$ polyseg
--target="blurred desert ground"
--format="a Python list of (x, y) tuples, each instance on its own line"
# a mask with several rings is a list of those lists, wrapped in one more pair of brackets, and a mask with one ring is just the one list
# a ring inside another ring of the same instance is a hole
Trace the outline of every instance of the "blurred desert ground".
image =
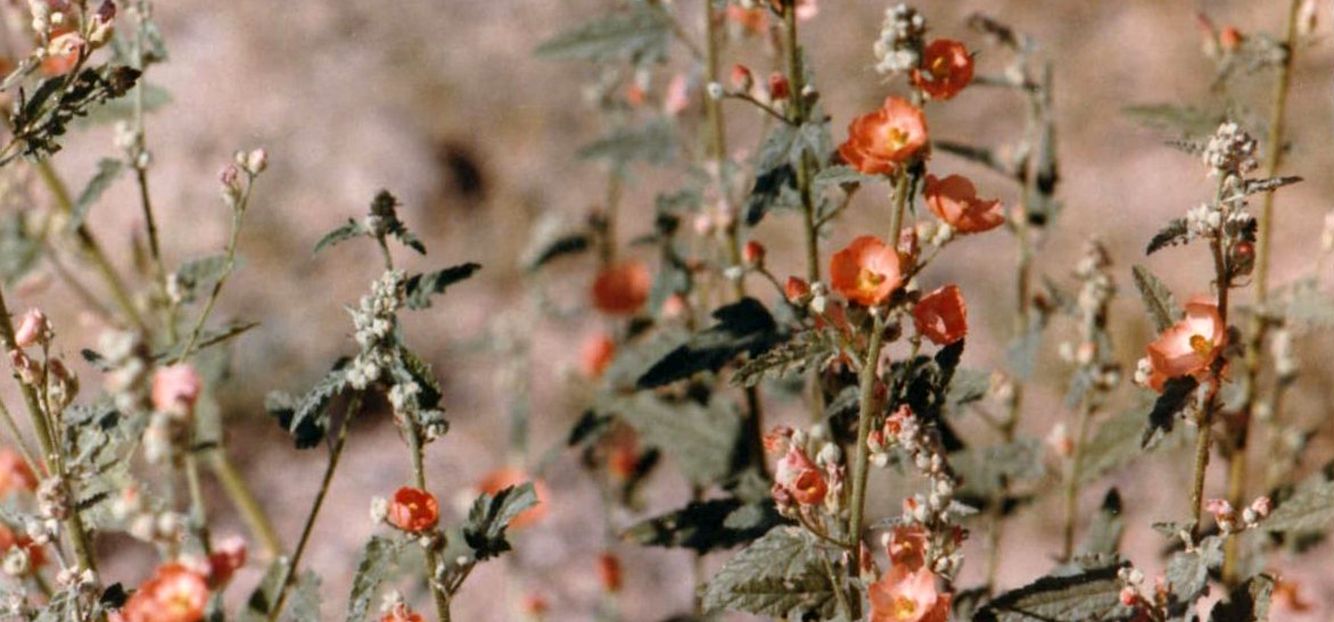
[[(519, 260), (537, 218), (553, 213), (574, 222), (601, 200), (605, 172), (571, 153), (602, 130), (580, 92), (593, 73), (586, 65), (535, 60), (530, 52), (539, 41), (607, 8), (607, 0), (432, 0), (295, 2), (172, 0), (155, 6), (173, 58), (149, 77), (171, 91), (175, 102), (150, 117), (154, 185), (166, 256), (173, 262), (214, 253), (224, 242), (228, 217), (217, 196), (216, 173), (234, 149), (267, 146), (273, 164), (260, 183), (241, 246), (246, 262), (227, 290), (218, 316), (264, 320), (235, 347), (233, 377), (220, 396), (231, 425), (230, 446), (285, 537), (294, 541), (325, 460), (323, 451), (298, 453), (262, 413), (262, 396), (271, 389), (303, 390), (335, 356), (352, 350), (344, 304), (353, 304), (379, 271), (373, 249), (351, 244), (313, 259), (309, 250), (321, 234), (349, 216), (359, 216), (376, 190), (389, 187), (404, 201), (406, 219), (432, 249), (428, 258), (400, 256), (403, 264), (425, 270), (472, 259), (486, 266), (478, 278), (453, 289), (436, 308), (408, 319), (409, 338), (424, 347), (445, 385), (454, 430), (429, 453), (431, 488), (449, 501), (481, 474), (506, 462), (508, 402), (499, 387), (507, 354), (488, 353), (506, 331), (528, 340), (534, 460), (560, 440), (578, 413), (568, 396), (579, 340), (597, 324), (538, 319)], [(1162, 145), (1163, 135), (1143, 129), (1120, 115), (1125, 104), (1198, 100), (1206, 92), (1212, 64), (1202, 57), (1193, 15), (1200, 8), (1244, 30), (1279, 31), (1286, 1), (1228, 1), (919, 1), (936, 34), (983, 44), (962, 22), (973, 11), (985, 11), (1034, 36), (1055, 63), (1064, 212), (1038, 255), (1038, 271), (1064, 282), (1085, 237), (1099, 234), (1114, 251), (1123, 295), (1114, 312), (1120, 359), (1131, 370), (1149, 335), (1128, 271), (1159, 224), (1206, 198), (1210, 187), (1197, 160)], [(509, 620), (519, 596), (538, 591), (552, 602), (554, 620), (588, 620), (599, 598), (594, 559), (605, 543), (596, 490), (564, 453), (544, 473), (554, 492), (550, 519), (516, 536), (517, 556), (477, 571), (458, 602), (457, 620)], [(1306, 272), (1333, 189), (1331, 7), (1321, 2), (1321, 45), (1301, 53), (1291, 100), (1292, 144), (1287, 172), (1309, 180), (1279, 194), (1276, 283)], [(372, 530), (367, 504), (409, 479), (409, 465), (392, 425), (381, 415), (358, 424), (306, 562), (324, 575), (325, 615), (340, 618), (358, 549)], [(886, 1), (822, 0), (821, 15), (807, 25), (804, 38), (839, 141), (849, 117), (874, 107), (889, 89), (873, 71), (870, 51)], [(974, 325), (967, 365), (999, 365), (1010, 316), (985, 312), (1010, 306), (1013, 245), (1007, 235), (967, 239), (926, 277), (928, 286), (956, 280), (968, 294)], [(1160, 567), (1150, 521), (1181, 519), (1188, 473), (1185, 454), (1164, 452), (1090, 489), (1084, 501), (1090, 512), (1107, 485), (1121, 484), (1129, 514), (1129, 552), (1149, 571)], [(620, 604), (626, 620), (651, 621), (689, 610), (690, 562), (685, 553), (620, 546), (628, 583)], [(973, 88), (929, 119), (935, 136), (988, 144), (1018, 135), (1021, 106), (1012, 95)], [(1062, 515), (1056, 503), (1028, 507), (1010, 527), (1002, 556), (1002, 586), (1021, 585), (1049, 569)], [(91, 218), (124, 267), (129, 265), (128, 242), (143, 229), (131, 184), (122, 180)], [(1332, 389), (1320, 337), (1300, 344), (1308, 364), (1291, 409), (1312, 422), (1326, 417)], [(1041, 437), (1063, 416), (1054, 337), (1043, 346), (1048, 385), (1034, 391), (1021, 430)], [(57, 285), (11, 305), (53, 309), (67, 355), (95, 342), (69, 306), (69, 292)], [(1300, 580), (1310, 599), (1334, 605), (1334, 565), (1328, 544), (1296, 564), (1277, 559), (1273, 566)], [(55, 161), (76, 188), (113, 148), (109, 129), (82, 133)], [(1205, 289), (1203, 252), (1167, 251), (1147, 261), (1182, 295)], [(653, 194), (673, 181), (636, 168), (642, 186), (626, 197), (623, 239), (649, 230)], [(882, 203), (867, 191), (824, 248), (835, 248), (875, 225)], [(684, 484), (664, 470), (653, 483), (646, 514), (678, 507), (688, 495)], [(798, 247), (792, 218), (779, 214), (753, 233), (777, 255)], [(587, 283), (577, 259), (541, 285), (563, 300), (576, 300)], [(942, 154), (932, 166), (974, 175), (985, 193), (1017, 198), (1004, 182)], [(111, 579), (137, 584), (148, 550), (119, 545), (123, 562), (110, 569)], [(752, 112), (733, 106), (734, 149), (754, 148)], [(977, 531), (963, 583), (977, 582), (985, 560), (984, 532)], [(892, 514), (898, 504), (883, 481), (873, 483), (875, 513)], [(211, 508), (232, 531), (243, 530), (219, 494)], [(987, 70), (999, 69), (1000, 54), (986, 47), (978, 62)], [(85, 387), (98, 385), (97, 373), (79, 363)], [(253, 569), (232, 590), (241, 595), (258, 577)], [(1221, 491), (1221, 470), (1215, 469), (1209, 490)], [(1282, 619), (1328, 619), (1321, 611)]]

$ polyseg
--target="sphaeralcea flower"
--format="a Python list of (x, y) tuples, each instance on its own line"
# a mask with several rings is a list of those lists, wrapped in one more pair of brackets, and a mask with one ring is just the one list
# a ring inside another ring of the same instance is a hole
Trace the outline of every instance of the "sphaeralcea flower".
[(946, 346), (962, 340), (967, 334), (967, 311), (965, 302), (957, 285), (949, 285), (940, 288), (922, 297), (912, 310), (917, 332), (939, 346)]
[(961, 42), (948, 39), (936, 39), (924, 48), (922, 66), (912, 70), (911, 77), (913, 84), (929, 98), (937, 100), (950, 100), (972, 82), (974, 74), (974, 64), (972, 56)]
[(857, 118), (850, 123), (847, 140), (839, 147), (838, 152), (843, 161), (860, 172), (870, 175), (890, 175), (926, 149), (928, 136), (926, 120), (922, 110), (906, 100), (891, 96), (875, 111)]
[(879, 304), (888, 298), (901, 284), (903, 275), (900, 257), (895, 249), (887, 245), (875, 236), (860, 236), (852, 241), (847, 247), (833, 255), (830, 265), (831, 285), (835, 291), (846, 297), (849, 301), (869, 307)]
[(956, 232), (962, 234), (969, 234), (985, 232), (1000, 226), (1006, 220), (999, 200), (980, 199), (972, 181), (960, 175), (951, 175), (943, 179), (939, 179), (932, 175), (927, 175), (924, 190), (925, 201), (932, 212)]
[(1147, 376), (1138, 379), (1160, 393), (1168, 379), (1189, 376), (1202, 381), (1210, 374), (1212, 367), (1222, 352), (1227, 340), (1227, 330), (1218, 311), (1217, 303), (1208, 296), (1195, 296), (1185, 306), (1185, 318), (1162, 332), (1147, 348), (1147, 368), (1142, 364), (1141, 376), (1147, 370)]

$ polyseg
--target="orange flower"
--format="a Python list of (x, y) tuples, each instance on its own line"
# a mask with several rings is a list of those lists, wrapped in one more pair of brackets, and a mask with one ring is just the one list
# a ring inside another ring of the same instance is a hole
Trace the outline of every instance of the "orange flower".
[(930, 570), (923, 568), (913, 571), (901, 566), (895, 566), (867, 589), (872, 608), (870, 622), (947, 622), (952, 595), (938, 593), (936, 585), (936, 577)]
[(380, 622), (425, 622), (425, 618), (422, 615), (411, 610), (406, 604), (398, 603), (381, 617)]
[(909, 571), (916, 571), (925, 565), (926, 548), (928, 541), (928, 535), (925, 529), (920, 525), (896, 526), (890, 533), (887, 549), (890, 560), (895, 567), (903, 567)]
[(950, 225), (959, 234), (968, 234), (984, 232), (999, 226), (1005, 221), (1003, 210), (998, 200), (983, 200), (978, 198), (974, 184), (968, 178), (958, 175), (951, 175), (942, 180), (932, 175), (927, 175), (924, 194), (927, 205), (940, 219)]
[(866, 174), (890, 174), (925, 148), (927, 143), (927, 130), (925, 116), (921, 110), (906, 100), (889, 96), (879, 110), (855, 119), (849, 126), (847, 141), (840, 146), (838, 150), (840, 156), (847, 164)]
[(789, 276), (785, 286), (785, 295), (788, 301), (795, 302), (810, 293), (810, 288), (808, 283), (804, 280), (795, 276)]
[(621, 590), (623, 583), (622, 567), (619, 558), (610, 553), (602, 553), (598, 559), (598, 570), (599, 578), (604, 590), (609, 593), (615, 593)]
[(582, 372), (588, 379), (595, 379), (600, 378), (607, 367), (613, 359), (615, 354), (615, 343), (606, 333), (598, 333), (587, 338), (582, 346), (580, 359)]
[(613, 315), (630, 315), (636, 313), (647, 301), (651, 283), (651, 278), (647, 267), (639, 262), (630, 262), (608, 267), (598, 274), (592, 288), (593, 305), (601, 312)]
[[(495, 494), (507, 488), (519, 485), (530, 481), (530, 477), (523, 471), (515, 467), (503, 467), (485, 475), (477, 486), (479, 492), (485, 494)], [(518, 529), (535, 523), (546, 515), (549, 496), (548, 490), (544, 483), (534, 479), (533, 484), (537, 499), (537, 504), (517, 515), (510, 523), (510, 529)]]
[(0, 498), (5, 497), (15, 492), (22, 491), (34, 491), (38, 483), (37, 479), (20, 454), (10, 449), (0, 449)]
[(914, 69), (911, 75), (912, 83), (931, 99), (946, 100), (953, 98), (971, 82), (974, 74), (974, 65), (973, 60), (966, 47), (958, 41), (947, 39), (936, 39), (925, 47), (923, 57), (923, 66), (925, 70)]
[(17, 546), (24, 549), (28, 556), (30, 568), (34, 569), (44, 565), (46, 561), (44, 548), (36, 544), (27, 536), (16, 535), (8, 526), (0, 524), (0, 555)]
[(912, 310), (917, 333), (927, 338), (938, 346), (950, 345), (964, 338), (967, 333), (967, 315), (966, 304), (957, 285), (948, 285), (925, 295)]
[(763, 34), (768, 28), (768, 15), (763, 9), (757, 8), (747, 9), (735, 4), (729, 4), (726, 9), (726, 16), (728, 20), (740, 26), (745, 34)]
[(244, 566), (247, 558), (247, 546), (245, 540), (239, 536), (224, 539), (213, 546), (212, 551), (208, 557), (209, 581), (213, 586), (220, 586), (225, 584), (230, 580), (237, 570)]
[(806, 455), (800, 448), (793, 446), (777, 464), (775, 471), (775, 483), (783, 489), (802, 505), (816, 505), (823, 501), (829, 489), (824, 474)]
[(77, 63), (86, 46), (85, 39), (72, 29), (67, 27), (53, 29), (51, 39), (47, 47), (47, 55), (43, 58), (40, 68), (42, 73), (49, 78), (63, 75), (72, 70)]
[(900, 284), (902, 277), (900, 259), (896, 251), (874, 236), (860, 236), (852, 241), (850, 245), (832, 256), (830, 268), (831, 286), (850, 301), (866, 306), (872, 306), (884, 301)]
[(154, 576), (137, 590), (121, 610), (125, 622), (198, 622), (203, 619), (205, 606), (209, 597), (209, 591), (204, 577), (180, 564), (170, 563), (159, 567)]
[(387, 519), (390, 524), (404, 531), (412, 533), (419, 533), (434, 528), (439, 522), (439, 509), (437, 501), (431, 493), (417, 488), (405, 486), (396, 491), (389, 505)]
[(1208, 376), (1211, 367), (1221, 352), (1226, 340), (1226, 331), (1215, 301), (1207, 296), (1196, 296), (1185, 305), (1185, 318), (1165, 331), (1147, 347), (1148, 358), (1152, 372), (1149, 378), (1149, 385), (1155, 390), (1161, 392), (1166, 381), (1175, 377), (1193, 376), (1201, 381)]

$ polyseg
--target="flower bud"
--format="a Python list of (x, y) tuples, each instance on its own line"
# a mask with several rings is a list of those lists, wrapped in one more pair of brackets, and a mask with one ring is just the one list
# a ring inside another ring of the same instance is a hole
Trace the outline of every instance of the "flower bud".
[(747, 93), (754, 87), (754, 78), (753, 74), (749, 68), (741, 64), (737, 64), (732, 69), (730, 81), (732, 86), (735, 91), (743, 93)]
[(35, 345), (47, 343), (52, 335), (52, 330), (47, 318), (41, 310), (34, 308), (24, 313), (15, 332), (15, 346), (19, 348), (27, 348)]
[(802, 279), (795, 276), (790, 276), (787, 281), (785, 287), (785, 293), (787, 300), (794, 303), (811, 292), (809, 285)]
[(761, 244), (753, 240), (746, 243), (743, 249), (743, 259), (747, 265), (759, 267), (763, 266), (766, 253), (765, 247)]
[(775, 72), (769, 77), (769, 92), (771, 100), (776, 101), (781, 101), (786, 100), (791, 96), (789, 79), (782, 74)]
[(263, 148), (257, 148), (247, 154), (246, 159), (245, 168), (253, 175), (257, 175), (263, 172), (267, 167), (268, 160), (267, 151)]

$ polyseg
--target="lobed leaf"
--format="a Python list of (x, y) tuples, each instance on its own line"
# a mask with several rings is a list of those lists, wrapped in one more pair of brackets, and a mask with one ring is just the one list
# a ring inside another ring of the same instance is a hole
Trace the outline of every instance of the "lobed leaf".
[(629, 528), (623, 535), (624, 539), (641, 545), (686, 548), (702, 553), (731, 548), (754, 540), (787, 521), (778, 514), (771, 499), (756, 503), (747, 503), (735, 497), (692, 502), (680, 509), (642, 521)]
[(796, 527), (777, 527), (728, 560), (703, 589), (702, 602), (705, 613), (715, 613), (727, 610), (738, 611), (784, 619), (801, 619), (805, 616), (814, 615), (827, 620), (835, 615), (836, 605), (835, 588), (824, 568), (826, 563), (825, 554), (809, 535)]
[(481, 264), (471, 263), (466, 263), (437, 271), (413, 275), (409, 277), (405, 285), (405, 304), (409, 309), (418, 310), (431, 307), (431, 296), (443, 294), (448, 287), (452, 285), (472, 277), (481, 268)]
[(1128, 620), (1134, 612), (1120, 604), (1121, 583), (1117, 575), (1122, 565), (1111, 565), (1066, 576), (1047, 576), (1025, 586), (999, 596), (982, 607), (973, 618), (975, 622), (1086, 622), (1092, 620)]
[(363, 547), (353, 580), (349, 601), (346, 620), (350, 622), (360, 622), (366, 619), (379, 604), (376, 600), (381, 585), (395, 579), (398, 571), (399, 559), (405, 546), (405, 541), (379, 536), (372, 536)]
[(532, 483), (525, 483), (520, 485), (506, 488), (494, 494), (482, 494), (474, 503), (463, 529), (464, 540), (473, 551), (476, 560), (482, 561), (498, 556), (512, 549), (506, 538), (506, 530), (515, 516), (539, 503), (535, 490)]
[(1154, 324), (1156, 331), (1161, 332), (1169, 328), (1182, 318), (1183, 313), (1169, 289), (1145, 267), (1137, 265), (1132, 268), (1133, 281), (1140, 293), (1144, 304), (1149, 315)]
[(652, 389), (686, 379), (702, 371), (716, 372), (740, 355), (759, 356), (777, 345), (781, 340), (775, 320), (761, 302), (749, 297), (738, 302), (716, 309), (712, 315), (716, 322), (712, 327), (693, 335), (682, 345), (671, 351), (641, 375), (636, 382), (637, 389)]

